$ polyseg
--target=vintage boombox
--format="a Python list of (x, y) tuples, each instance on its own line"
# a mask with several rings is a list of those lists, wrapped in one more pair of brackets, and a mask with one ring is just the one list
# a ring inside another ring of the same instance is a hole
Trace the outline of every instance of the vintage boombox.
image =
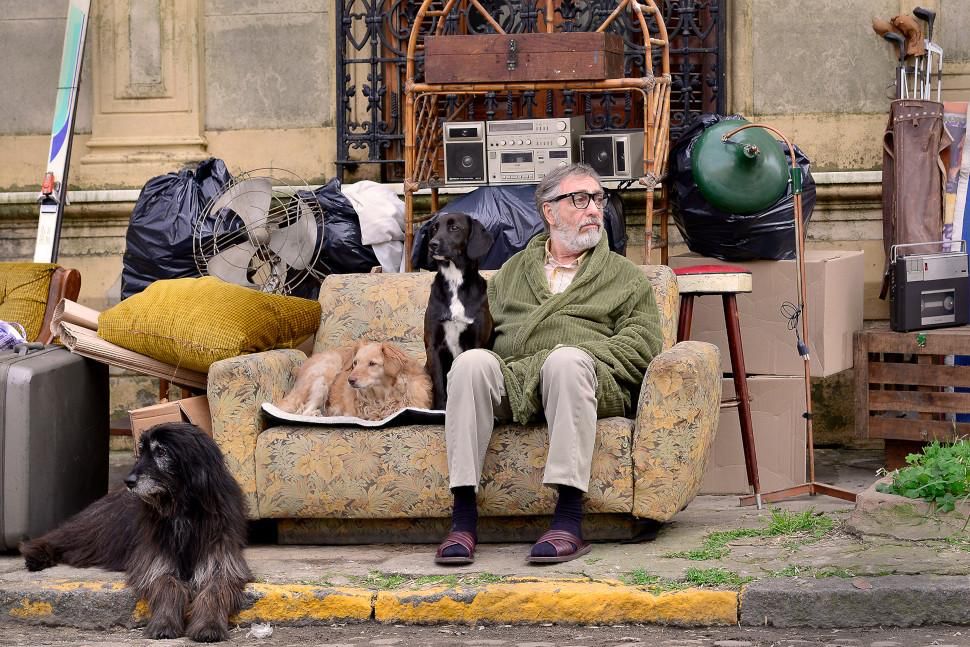
[(583, 135), (580, 142), (580, 160), (589, 165), (605, 180), (626, 180), (639, 178), (643, 172), (644, 133), (642, 129), (630, 129)]
[(481, 121), (474, 122), (446, 122), (443, 126), (445, 184), (470, 186), (486, 184), (485, 141), (485, 123)]
[(585, 131), (585, 118), (580, 116), (568, 118), (523, 119), (486, 122), (487, 174), (489, 184), (526, 184), (538, 182), (554, 169), (572, 164), (578, 159), (578, 143)]
[(948, 241), (895, 245), (891, 247), (890, 326), (893, 331), (904, 332), (924, 329), (965, 325), (970, 321), (970, 276), (968, 272), (968, 257), (965, 241), (959, 241), (959, 251), (945, 251), (934, 253), (899, 254), (900, 248), (926, 247), (940, 244), (950, 246), (956, 244)]

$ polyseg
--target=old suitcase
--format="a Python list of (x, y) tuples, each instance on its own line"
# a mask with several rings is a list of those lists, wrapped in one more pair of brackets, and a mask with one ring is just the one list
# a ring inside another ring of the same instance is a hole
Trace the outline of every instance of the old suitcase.
[(107, 366), (74, 354), (59, 346), (32, 344), (0, 352), (0, 550), (14, 549), (23, 538), (39, 536), (104, 494), (107, 490), (109, 418)]
[(601, 32), (557, 32), (542, 33), (430, 36), (425, 37), (425, 82), (437, 84), (494, 82), (528, 82), (547, 81), (600, 80), (624, 77), (623, 38), (617, 34)]

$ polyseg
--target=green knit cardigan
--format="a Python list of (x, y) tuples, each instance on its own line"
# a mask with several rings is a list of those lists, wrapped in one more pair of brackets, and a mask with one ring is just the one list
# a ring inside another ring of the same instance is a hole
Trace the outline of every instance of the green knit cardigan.
[(570, 286), (559, 295), (550, 292), (544, 267), (547, 233), (533, 238), (524, 250), (513, 256), (488, 282), (488, 297), (496, 333), (492, 351), (501, 361), (506, 391), (515, 421), (525, 424), (541, 414), (540, 370), (548, 354), (559, 345), (577, 347), (592, 355), (596, 364), (598, 417), (630, 416), (648, 365), (662, 349), (662, 336), (658, 311), (651, 285), (641, 270), (627, 259), (609, 250), (606, 235), (587, 256)]

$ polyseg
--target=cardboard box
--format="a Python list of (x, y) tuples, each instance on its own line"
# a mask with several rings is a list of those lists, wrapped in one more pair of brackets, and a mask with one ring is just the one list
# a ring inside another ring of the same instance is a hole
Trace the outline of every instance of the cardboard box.
[[(824, 377), (852, 368), (853, 363), (853, 333), (863, 326), (864, 257), (862, 251), (830, 250), (808, 250), (805, 255), (808, 322), (811, 376)], [(671, 268), (702, 264), (732, 264), (745, 267), (752, 272), (753, 292), (737, 295), (746, 373), (750, 374), (795, 376), (804, 374), (803, 361), (797, 352), (795, 335), (781, 311), (783, 302), (798, 303), (798, 293), (796, 280), (797, 266), (795, 261), (753, 261), (730, 263), (693, 254), (683, 254), (668, 259)], [(718, 296), (695, 297), (690, 339), (715, 343), (721, 350), (722, 372), (731, 373), (722, 301)]]
[[(803, 378), (782, 376), (750, 376), (748, 381), (758, 474), (762, 493), (802, 484), (806, 481), (807, 465), (805, 423), (802, 417), (805, 407)], [(749, 494), (738, 411), (732, 408), (722, 410), (710, 460), (702, 481), (700, 494)], [(733, 398), (735, 393), (733, 378), (723, 378), (723, 399)]]
[(206, 395), (201, 395), (158, 404), (129, 411), (132, 434), (137, 454), (138, 441), (141, 434), (149, 428), (155, 425), (168, 422), (188, 422), (196, 425), (211, 436), (212, 432), (211, 416)]

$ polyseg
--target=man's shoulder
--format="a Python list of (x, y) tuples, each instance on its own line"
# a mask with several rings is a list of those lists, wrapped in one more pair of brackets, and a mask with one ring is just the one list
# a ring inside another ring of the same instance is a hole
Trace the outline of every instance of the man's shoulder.
[(526, 262), (531, 250), (527, 247), (510, 256), (495, 273), (492, 277), (491, 281), (501, 281), (507, 277), (514, 276), (520, 273), (524, 263)]
[(632, 278), (641, 277), (646, 281), (646, 276), (643, 270), (642, 266), (636, 264), (626, 257), (615, 252), (611, 251), (607, 257), (607, 263), (611, 271), (620, 273), (624, 276), (634, 277)]

